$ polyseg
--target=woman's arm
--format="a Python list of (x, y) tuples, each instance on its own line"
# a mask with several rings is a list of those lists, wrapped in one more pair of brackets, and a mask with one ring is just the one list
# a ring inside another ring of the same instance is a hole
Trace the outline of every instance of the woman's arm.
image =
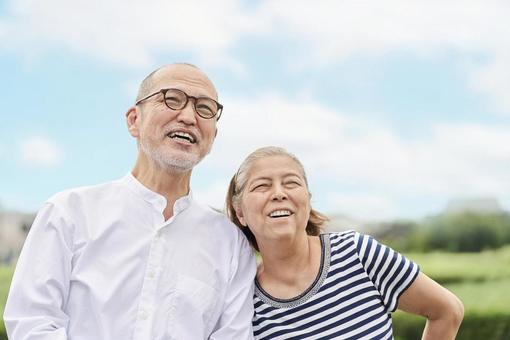
[(440, 340), (455, 339), (458, 330), (464, 315), (464, 308), (461, 301), (452, 293), (428, 277), (424, 274), (420, 272), (417, 278), (401, 296), (398, 303), (398, 309), (414, 314), (422, 315), (428, 319), (423, 333), (422, 340)]

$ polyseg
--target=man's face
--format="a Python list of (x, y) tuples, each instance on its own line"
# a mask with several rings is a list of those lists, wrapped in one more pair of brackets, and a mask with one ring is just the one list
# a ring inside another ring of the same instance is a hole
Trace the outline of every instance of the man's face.
[[(136, 136), (130, 128), (131, 133), (139, 140), (141, 150), (149, 158), (165, 169), (184, 171), (190, 170), (209, 153), (216, 134), (216, 117), (209, 119), (202, 118), (195, 112), (192, 99), (190, 99), (185, 107), (179, 110), (172, 110), (166, 106), (161, 93), (135, 106), (137, 116), (136, 127)], [(212, 83), (201, 71), (193, 67), (185, 65), (172, 65), (158, 71), (154, 76), (154, 86), (148, 94), (167, 88), (175, 88), (183, 91), (190, 96), (198, 97), (203, 96), (217, 99), (216, 92)]]

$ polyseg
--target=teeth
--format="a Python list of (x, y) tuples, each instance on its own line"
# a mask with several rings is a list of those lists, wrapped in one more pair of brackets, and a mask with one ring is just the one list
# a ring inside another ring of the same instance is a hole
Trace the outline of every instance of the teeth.
[(273, 217), (291, 216), (291, 212), (288, 210), (278, 210), (273, 212), (268, 216)]
[(179, 138), (186, 139), (190, 142), (195, 144), (195, 140), (192, 135), (186, 132), (178, 131), (177, 131), (169, 134), (169, 137), (172, 138)]

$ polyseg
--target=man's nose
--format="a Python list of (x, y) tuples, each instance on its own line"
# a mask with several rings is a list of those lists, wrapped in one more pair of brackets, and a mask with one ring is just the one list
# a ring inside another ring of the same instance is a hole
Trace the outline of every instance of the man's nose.
[(181, 109), (177, 117), (179, 122), (181, 122), (187, 125), (195, 125), (197, 121), (197, 120), (194, 103), (192, 100), (189, 100), (185, 106), (185, 107)]

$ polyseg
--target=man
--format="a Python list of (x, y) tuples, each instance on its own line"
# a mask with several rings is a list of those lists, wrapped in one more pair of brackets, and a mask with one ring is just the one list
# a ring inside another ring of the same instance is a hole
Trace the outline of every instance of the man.
[(11, 340), (60, 339), (84, 340), (120, 339), (251, 339), (252, 297), (252, 283), (255, 273), (255, 260), (247, 241), (224, 216), (196, 203), (190, 193), (190, 178), (193, 167), (208, 154), (216, 135), (216, 122), (222, 111), (214, 85), (200, 69), (188, 64), (166, 65), (152, 73), (142, 82), (136, 103), (126, 113), (128, 130), (138, 143), (138, 157), (132, 172), (120, 180), (92, 187), (79, 188), (59, 193), (46, 202), (34, 222), (17, 265), (4, 315), (8, 335)]

